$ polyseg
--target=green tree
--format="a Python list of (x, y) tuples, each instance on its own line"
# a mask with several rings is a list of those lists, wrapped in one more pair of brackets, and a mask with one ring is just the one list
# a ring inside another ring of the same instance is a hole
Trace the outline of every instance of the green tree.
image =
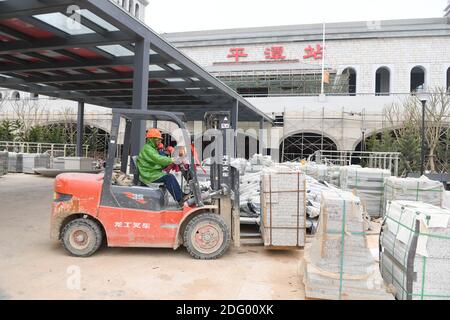
[(408, 125), (408, 126), (400, 131), (400, 134), (397, 135), (397, 141), (395, 142), (397, 151), (401, 153), (399, 168), (400, 172), (408, 173), (412, 172), (416, 172), (420, 170), (421, 152), (421, 138), (418, 132), (412, 125)]

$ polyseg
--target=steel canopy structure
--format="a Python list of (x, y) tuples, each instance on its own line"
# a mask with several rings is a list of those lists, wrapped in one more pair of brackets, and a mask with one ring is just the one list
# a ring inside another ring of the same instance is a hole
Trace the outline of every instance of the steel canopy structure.
[[(130, 15), (115, 3), (105, 0), (0, 0), (0, 87), (80, 102), (78, 122), (80, 128), (83, 121), (84, 103), (110, 108), (129, 108), (145, 110), (160, 110), (185, 113), (187, 120), (202, 120), (206, 111), (231, 110), (233, 115), (232, 123), (236, 129), (238, 120), (272, 122), (270, 118), (163, 39), (142, 22)], [(143, 142), (142, 137), (139, 143), (133, 143), (134, 154)], [(142, 126), (138, 129), (141, 134), (146, 128)]]

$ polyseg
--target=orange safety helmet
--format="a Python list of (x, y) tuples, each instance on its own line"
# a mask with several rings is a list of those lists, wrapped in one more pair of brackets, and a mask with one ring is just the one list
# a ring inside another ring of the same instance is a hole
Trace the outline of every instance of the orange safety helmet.
[(152, 128), (147, 131), (146, 138), (154, 138), (161, 139), (162, 141), (162, 136), (160, 131), (159, 130), (155, 128)]

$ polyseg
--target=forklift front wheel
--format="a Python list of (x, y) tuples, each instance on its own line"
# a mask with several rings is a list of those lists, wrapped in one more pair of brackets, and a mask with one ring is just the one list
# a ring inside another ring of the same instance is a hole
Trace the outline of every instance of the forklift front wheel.
[(95, 253), (99, 248), (103, 240), (102, 232), (98, 224), (94, 221), (80, 218), (71, 221), (63, 228), (61, 236), (62, 243), (66, 251), (67, 251), (72, 255), (78, 257), (88, 257)]
[(184, 234), (184, 244), (188, 251), (195, 259), (208, 260), (216, 259), (222, 256), (229, 248), (231, 238), (230, 231), (223, 218), (216, 214), (210, 213), (203, 213), (193, 218), (186, 227)]

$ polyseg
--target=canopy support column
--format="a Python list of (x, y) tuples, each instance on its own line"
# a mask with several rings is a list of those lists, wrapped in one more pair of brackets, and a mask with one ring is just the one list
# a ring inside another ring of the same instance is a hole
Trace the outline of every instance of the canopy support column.
[(77, 123), (77, 135), (76, 146), (77, 144), (76, 151), (76, 156), (79, 157), (83, 157), (83, 147), (84, 127), (84, 113), (85, 109), (83, 100), (78, 102)]
[[(133, 77), (133, 100), (132, 108), (139, 110), (148, 110), (149, 69), (149, 65), (150, 41), (147, 39), (143, 39), (136, 42), (135, 49), (134, 74)], [(139, 154), (140, 150), (145, 143), (146, 121), (140, 121), (133, 125), (131, 137), (131, 156), (135, 156)]]

